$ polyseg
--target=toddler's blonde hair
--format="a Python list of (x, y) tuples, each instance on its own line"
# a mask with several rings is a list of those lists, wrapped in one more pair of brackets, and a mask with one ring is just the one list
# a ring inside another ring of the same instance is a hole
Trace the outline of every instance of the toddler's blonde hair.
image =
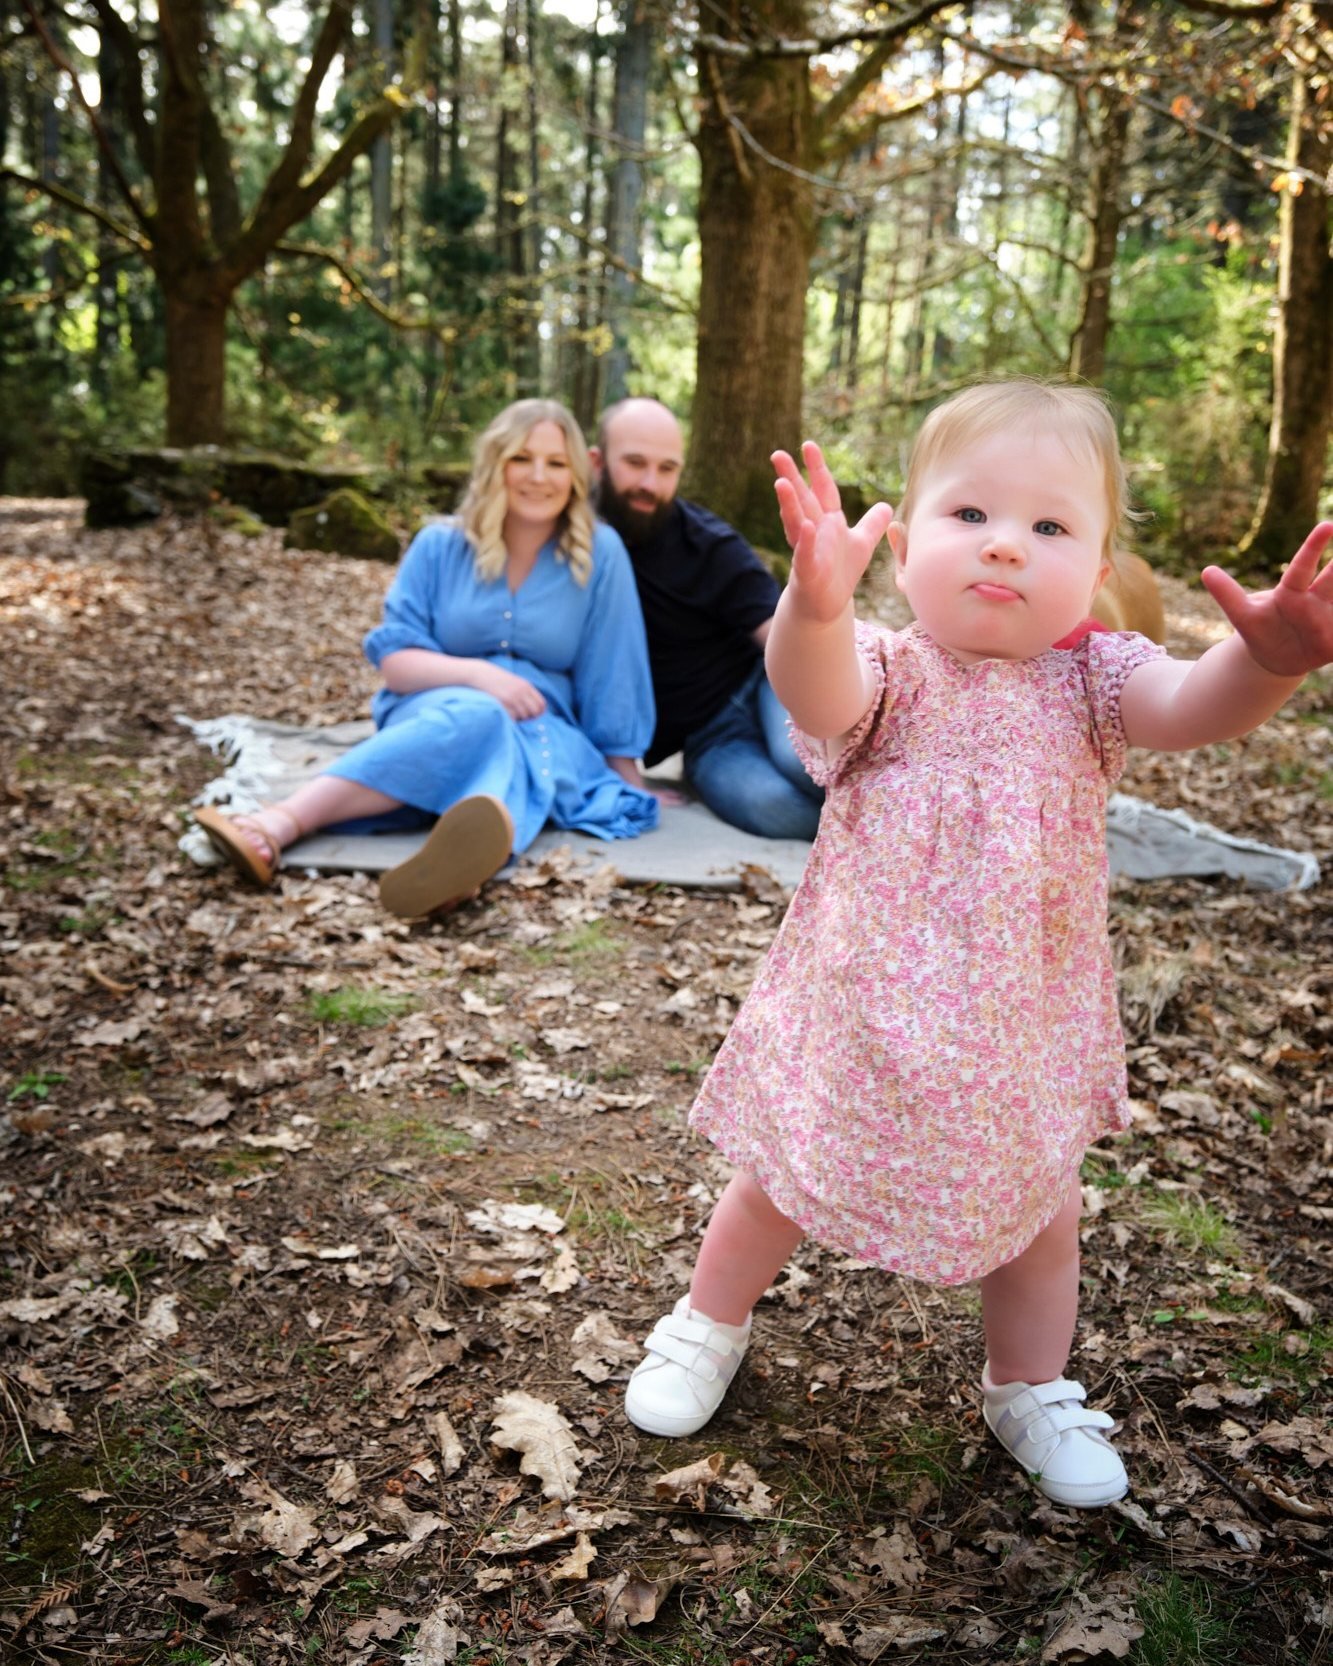
[(1112, 411), (1104, 395), (1095, 388), (1063, 382), (1018, 378), (968, 387), (934, 409), (922, 425), (910, 454), (905, 489), (895, 517), (906, 526), (910, 521), (916, 488), (933, 467), (1001, 430), (1030, 427), (1057, 435), (1076, 456), (1101, 472), (1108, 518), (1102, 556), (1115, 567), (1117, 550), (1123, 547), (1131, 514), (1128, 488)]
[(513, 402), (495, 417), (476, 442), (471, 476), (457, 516), (475, 551), (475, 567), (479, 580), (491, 582), (503, 575), (507, 556), (502, 526), (509, 506), (503, 467), (524, 448), (533, 429), (542, 422), (553, 422), (564, 433), (571, 470), (571, 496), (557, 523), (557, 554), (567, 560), (575, 582), (585, 586), (591, 574), (594, 519), (589, 499), (591, 471), (585, 439), (572, 414), (556, 400), (533, 398)]

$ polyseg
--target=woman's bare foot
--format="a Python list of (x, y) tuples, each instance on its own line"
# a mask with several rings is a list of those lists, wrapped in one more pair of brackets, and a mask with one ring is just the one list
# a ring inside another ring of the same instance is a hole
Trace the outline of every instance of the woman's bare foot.
[(193, 817), (220, 855), (238, 872), (262, 886), (271, 885), (279, 864), (282, 849), (300, 838), (305, 831), (290, 812), (275, 804), (263, 806), (258, 811), (228, 816), (208, 805), (197, 810)]

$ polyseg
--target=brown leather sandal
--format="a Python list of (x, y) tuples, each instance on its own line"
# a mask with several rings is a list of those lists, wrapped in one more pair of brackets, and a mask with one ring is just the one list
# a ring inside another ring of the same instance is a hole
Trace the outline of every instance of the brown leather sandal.
[(502, 801), (490, 795), (475, 795), (461, 800), (441, 815), (418, 854), (382, 875), (378, 891), (384, 907), (401, 918), (417, 918), (442, 910), (470, 897), (510, 859), (515, 831), (510, 813)]
[[(272, 804), (259, 812), (228, 817), (210, 805), (194, 811), (194, 821), (205, 833), (213, 847), (233, 869), (260, 886), (271, 886), (280, 863), (282, 846), (258, 818), (260, 814), (275, 812), (289, 822), (294, 832), (291, 844), (305, 832), (292, 814)], [(260, 852), (242, 829), (247, 827), (258, 833), (268, 852), (267, 856)]]

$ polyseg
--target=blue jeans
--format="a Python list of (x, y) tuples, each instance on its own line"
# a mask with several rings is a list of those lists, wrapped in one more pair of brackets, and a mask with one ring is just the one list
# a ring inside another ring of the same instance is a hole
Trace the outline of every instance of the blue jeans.
[(795, 752), (787, 728), (787, 714), (770, 687), (761, 662), (711, 721), (687, 739), (683, 749), (685, 778), (712, 812), (725, 822), (764, 837), (812, 840), (817, 830), (824, 793), (808, 776)]

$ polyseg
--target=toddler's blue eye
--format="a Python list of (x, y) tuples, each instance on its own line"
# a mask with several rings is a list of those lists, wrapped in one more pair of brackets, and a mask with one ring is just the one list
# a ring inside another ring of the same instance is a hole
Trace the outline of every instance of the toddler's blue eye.
[(958, 518), (968, 524), (982, 524), (985, 520), (985, 513), (974, 507), (965, 507), (957, 511)]
[(1065, 531), (1061, 524), (1052, 520), (1040, 520), (1035, 525), (1036, 532), (1042, 536), (1059, 536)]

